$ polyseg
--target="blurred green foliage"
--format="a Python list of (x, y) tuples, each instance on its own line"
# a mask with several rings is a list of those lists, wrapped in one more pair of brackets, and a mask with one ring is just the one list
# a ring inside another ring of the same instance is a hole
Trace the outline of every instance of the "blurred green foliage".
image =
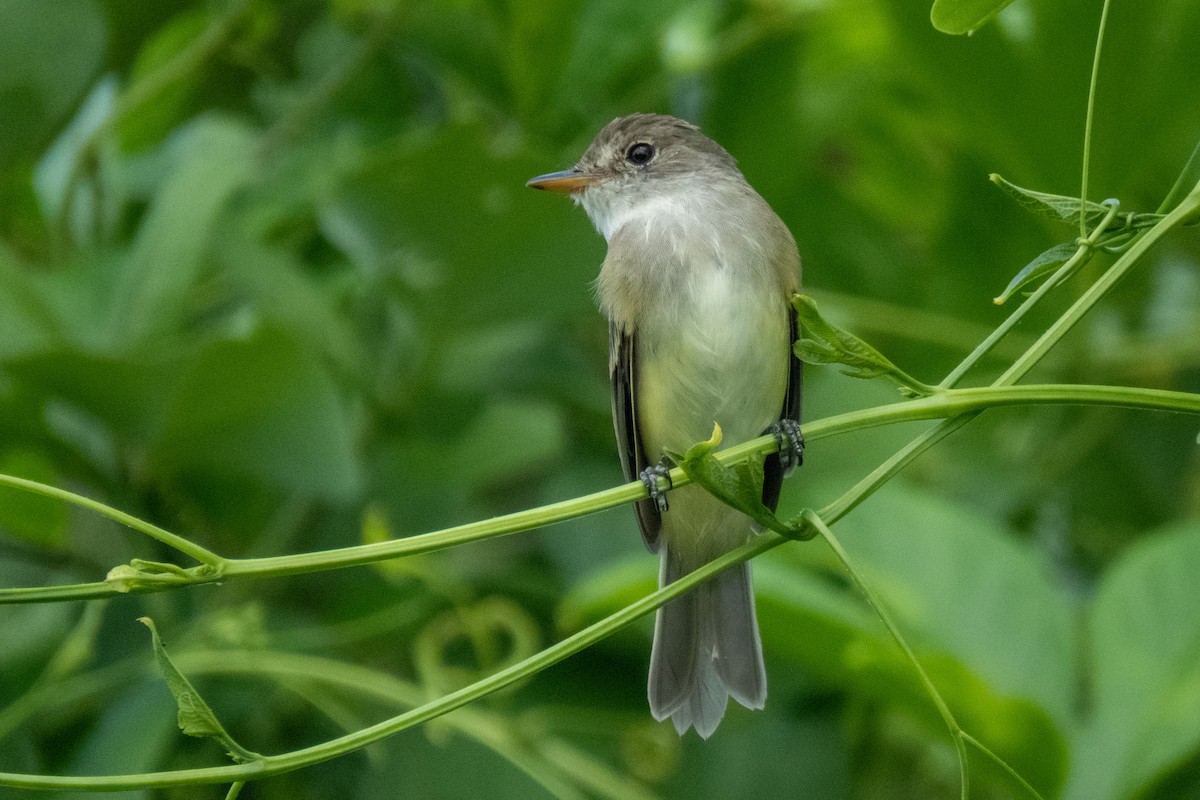
[[(619, 113), (656, 110), (690, 117), (727, 147), (800, 241), (808, 286), (827, 313), (921, 379), (936, 382), (1005, 316), (990, 300), (1062, 231), (1022, 213), (986, 180), (990, 171), (1048, 193), (1077, 193), (1086, 91), (1100, 3), (1083, 0), (1018, 0), (969, 39), (935, 32), (928, 4), (906, 0), (596, 0), (341, 0), (334, 2), (104, 0), (0, 1), (0, 470), (73, 489), (166, 527), (229, 557), (285, 554), (426, 531), (602, 489), (620, 480), (607, 406), (605, 331), (588, 289), (605, 249), (578, 210), (522, 188), (526, 177), (571, 164), (600, 126)], [(1106, 409), (996, 410), (932, 451), (837, 527), (969, 731), (1016, 767), (1046, 798), (1200, 797), (1200, 456), (1195, 419)], [(375, 567), (74, 605), (0, 606), (0, 771), (52, 774), (123, 773), (222, 763), (218, 747), (183, 739), (138, 617), (150, 614), (192, 678), (233, 736), (257, 752), (289, 751), (371, 723), (524, 655), (647, 591), (656, 571), (625, 508), (555, 528)], [(469, 723), (437, 722), (347, 758), (247, 788), (261, 798), (589, 796), (924, 798), (956, 794), (954, 751), (915, 675), (816, 542), (777, 549), (754, 564), (772, 695), (763, 713), (733, 709), (713, 741), (679, 740), (646, 711), (647, 622), (483, 704)], [(1100, 75), (1089, 199), (1120, 198), (1123, 211), (1155, 211), (1200, 136), (1200, 5), (1187, 0), (1113, 4)], [(1165, 244), (1036, 370), (1036, 380), (1200, 389), (1200, 240), (1188, 228)], [(8, 489), (0, 489), (0, 586), (99, 581), (112, 565), (170, 553), (110, 522)], [(915, 433), (909, 425), (813, 443), (781, 504), (790, 512), (832, 499)], [(417, 698), (389, 703), (309, 678), (221, 672), (211, 661), (287, 650), (401, 678)], [(892, 388), (810, 368), (805, 410), (808, 420), (897, 399)], [(974, 757), (977, 797), (1023, 797), (1013, 781)], [(983, 381), (1056, 310), (1044, 308), (968, 380)], [(125, 794), (129, 797), (220, 797), (215, 787)], [(1052, 298), (1062, 303), (1103, 266), (1101, 257)]]

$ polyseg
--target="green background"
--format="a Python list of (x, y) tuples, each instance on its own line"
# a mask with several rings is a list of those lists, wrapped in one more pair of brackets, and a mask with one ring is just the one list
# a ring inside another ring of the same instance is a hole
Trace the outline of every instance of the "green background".
[[(1009, 312), (990, 301), (1027, 261), (1078, 232), (1027, 215), (986, 180), (989, 171), (1041, 191), (1078, 194), (1087, 87), (1101, 3), (1081, 0), (1019, 0), (971, 37), (949, 37), (930, 27), (929, 4), (910, 0), (762, 0), (744, 2), (497, 0), (185, 3), (150, 0), (0, 0), (0, 470), (90, 495), (234, 558), (301, 552), (429, 531), (601, 490), (621, 481), (608, 411), (606, 331), (590, 290), (605, 244), (570, 202), (523, 188), (527, 177), (571, 165), (604, 122), (632, 110), (681, 114), (723, 144), (797, 237), (809, 290), (832, 320), (864, 337), (911, 373), (934, 384)], [(1200, 798), (1200, 451), (1194, 417), (1056, 407), (995, 410), (932, 450), (836, 527), (966, 727), (1049, 798)], [(404, 709), (354, 691), (360, 671), (402, 681), (414, 701), (436, 696), (539, 649), (650, 590), (657, 570), (626, 508), (545, 529), (385, 565), (80, 604), (0, 606), (0, 772), (117, 774), (223, 763), (217, 746), (182, 736), (137, 617), (147, 615), (232, 733), (250, 749), (271, 753), (306, 747)], [(248, 787), (250, 798), (595, 796), (905, 798), (957, 797), (954, 747), (907, 665), (819, 542), (781, 547), (754, 563), (771, 695), (762, 713), (734, 708), (708, 743), (651, 721), (645, 699), (649, 620), (448, 721), (407, 732), (341, 760)], [(1188, 0), (1113, 3), (1099, 76), (1089, 196), (1153, 212), (1200, 137), (1200, 4)], [(1030, 376), (1036, 382), (1126, 384), (1200, 392), (1200, 237), (1185, 227), (1164, 244)], [(89, 582), (133, 558), (170, 559), (170, 552), (93, 514), (0, 488), (0, 587)], [(926, 424), (816, 441), (782, 497), (785, 513), (831, 501)], [(806, 420), (898, 400), (888, 384), (850, 380), (829, 367), (807, 370)], [(1108, 261), (1097, 258), (967, 379), (989, 381)], [(973, 755), (976, 797), (1023, 797), (1015, 783)], [(264, 674), (282, 651), (344, 663), (286, 679)], [(129, 797), (222, 797), (219, 786), (124, 795)]]

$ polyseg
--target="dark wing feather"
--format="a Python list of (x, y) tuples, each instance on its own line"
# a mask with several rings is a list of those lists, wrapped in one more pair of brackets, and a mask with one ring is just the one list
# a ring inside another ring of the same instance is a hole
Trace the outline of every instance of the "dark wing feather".
[(781, 418), (790, 419), (801, 423), (803, 362), (795, 355), (795, 346), (799, 337), (797, 312), (789, 303), (789, 369), (788, 384)]
[[(798, 335), (796, 310), (789, 305), (789, 327), (790, 331), (789, 352), (789, 371), (787, 387), (781, 412), (781, 418), (801, 422), (802, 374), (802, 363), (795, 355), (794, 348)], [(784, 472), (779, 455), (774, 453), (766, 457), (764, 463), (763, 504), (774, 512), (779, 500)]]
[[(642, 443), (637, 423), (635, 392), (637, 375), (636, 342), (634, 335), (625, 331), (619, 323), (610, 322), (609, 333), (610, 373), (612, 392), (612, 414), (619, 454), (626, 481), (639, 480), (642, 471), (649, 465)], [(646, 545), (652, 553), (658, 551), (658, 539), (662, 517), (652, 501), (644, 500), (635, 504), (636, 515)]]

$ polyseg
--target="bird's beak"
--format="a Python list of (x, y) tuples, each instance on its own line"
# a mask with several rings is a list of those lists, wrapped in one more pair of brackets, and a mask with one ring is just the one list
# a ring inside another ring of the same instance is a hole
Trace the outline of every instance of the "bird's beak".
[(595, 184), (597, 180), (595, 176), (583, 172), (577, 168), (570, 169), (537, 176), (527, 181), (526, 185), (532, 188), (571, 194), (582, 191)]

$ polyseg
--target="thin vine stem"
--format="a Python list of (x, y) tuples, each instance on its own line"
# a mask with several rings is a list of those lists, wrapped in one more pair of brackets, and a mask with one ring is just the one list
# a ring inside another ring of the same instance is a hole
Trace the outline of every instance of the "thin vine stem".
[[(394, 734), (433, 719), (541, 671), (590, 646), (694, 587), (718, 572), (792, 541), (778, 534), (765, 533), (741, 547), (524, 660), (468, 686), (385, 721), (314, 746), (276, 756), (266, 756), (250, 763), (165, 772), (99, 776), (50, 776), (0, 772), (0, 784), (21, 788), (114, 790), (247, 781), (292, 771), (344, 755)], [(1109, 387), (1085, 387), (1095, 391), (1094, 402), (1103, 396), (1124, 406), (1162, 408), (1200, 414), (1200, 395)], [(895, 405), (938, 404), (961, 413), (970, 408), (970, 396), (990, 396), (991, 403), (1036, 395), (1043, 400), (1056, 396), (1056, 389), (1077, 390), (1081, 387), (1026, 387), (954, 390), (934, 397)], [(752, 452), (766, 452), (775, 445), (771, 436), (722, 451), (723, 460), (748, 457)], [(815, 514), (822, 519), (857, 505), (855, 497), (844, 497)], [(822, 435), (832, 435), (834, 426), (814, 422)], [(858, 485), (845, 494), (852, 495), (874, 490), (868, 485)], [(641, 484), (632, 484), (608, 492), (625, 494)], [(813, 511), (800, 516), (800, 523), (811, 524)], [(843, 417), (869, 417), (869, 412), (857, 412)], [(639, 497), (636, 491), (622, 503)], [(1078, 393), (1071, 399), (1081, 401)], [(1152, 404), (1147, 393), (1155, 396)]]
[(835, 523), (855, 508), (927, 450), (971, 421), (979, 412), (967, 412), (944, 420), (918, 436), (891, 456), (831, 504), (822, 515), (829, 525)]
[[(724, 569), (758, 556), (792, 540), (780, 535), (767, 532), (665, 587), (659, 589), (586, 628), (522, 661), (470, 685), (380, 723), (314, 746), (275, 756), (266, 756), (249, 763), (163, 772), (92, 776), (53, 776), (0, 772), (0, 785), (34, 789), (86, 789), (107, 791), (249, 781), (289, 772), (339, 757), (404, 730), (431, 720), (535, 674), (581, 651), (661, 606)], [(792, 524), (798, 527), (837, 514), (837, 507), (852, 508), (856, 503), (853, 498), (844, 498), (817, 512), (806, 511)], [(756, 450), (747, 443), (723, 452), (746, 458)], [(1177, 408), (1200, 414), (1200, 397), (1174, 393), (1180, 395), (1180, 400), (1191, 399), (1191, 408)], [(845, 494), (862, 493), (864, 488), (857, 485)], [(1009, 393), (1033, 387), (1015, 387)], [(774, 446), (773, 439), (767, 437), (770, 446)]]
[(110, 791), (255, 780), (310, 766), (345, 755), (404, 730), (429, 721), (533, 675), (583, 650), (656, 609), (721, 571), (782, 545), (791, 540), (777, 534), (766, 533), (697, 570), (520, 662), (421, 706), (371, 726), (316, 745), (276, 756), (267, 756), (249, 763), (171, 771), (121, 775), (55, 776), (0, 772), (0, 785), (31, 789), (89, 789), (95, 791)]
[(53, 486), (7, 474), (0, 473), (0, 486), (7, 486), (65, 502), (89, 510), (157, 540), (166, 545), (207, 565), (218, 565), (224, 560), (213, 552), (187, 539), (151, 523), (91, 498)]
[(965, 742), (970, 744), (990, 760), (1002, 769), (1012, 778), (1016, 781), (1031, 795), (1037, 800), (1043, 800), (1043, 796), (1018, 772), (1005, 761), (967, 731), (961, 730), (959, 734)]
[(1101, 55), (1109, 7), (1109, 0), (1104, 0), (1098, 31), (1090, 79), (1084, 135), (1081, 177), (1080, 208), (1080, 237), (1086, 236), (1086, 214), (1090, 165), (1090, 155), (1093, 124), (1093, 116)]
[(1081, 261), (1089, 255), (1118, 212), (1118, 206), (1112, 205), (1106, 214), (1089, 235), (1080, 240), (1077, 250), (1050, 278), (1044, 281), (995, 329), (961, 362), (954, 368), (937, 387), (944, 389), (951, 388), (1002, 339), (1054, 288), (1058, 286), (1077, 269)]
[[(374, 669), (324, 657), (279, 651), (214, 650), (187, 651), (173, 655), (174, 661), (181, 670), (190, 675), (226, 675), (272, 680), (307, 699), (312, 686), (318, 685), (407, 709), (419, 706), (428, 700), (427, 688)], [(528, 730), (528, 718), (510, 722), (503, 714), (480, 708), (462, 709), (442, 722), (450, 729), (492, 750), (539, 781), (556, 768), (545, 749), (548, 744), (555, 752), (578, 762), (586, 761), (585, 756), (565, 740), (551, 734), (539, 741), (538, 753), (533, 758), (520, 734)], [(600, 796), (626, 799), (652, 797), (638, 781), (604, 766), (590, 765), (590, 783)], [(553, 784), (558, 789), (562, 784), (558, 781)]]

